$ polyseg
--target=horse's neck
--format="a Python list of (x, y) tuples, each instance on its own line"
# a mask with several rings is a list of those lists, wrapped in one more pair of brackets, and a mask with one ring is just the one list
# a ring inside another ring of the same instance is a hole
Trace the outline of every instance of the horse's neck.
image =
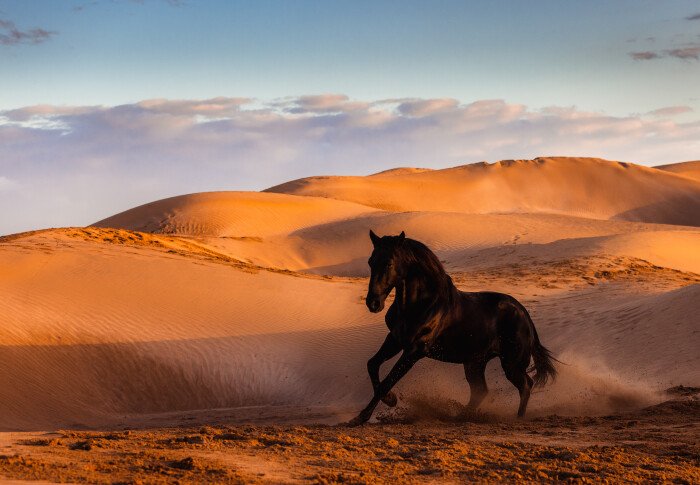
[(444, 282), (436, 282), (433, 278), (429, 278), (425, 272), (419, 269), (415, 269), (409, 273), (403, 281), (397, 285), (396, 298), (398, 299), (400, 309), (405, 310), (410, 310), (412, 306), (429, 304), (435, 302), (441, 298), (447, 297), (452, 288), (450, 283), (446, 289)]

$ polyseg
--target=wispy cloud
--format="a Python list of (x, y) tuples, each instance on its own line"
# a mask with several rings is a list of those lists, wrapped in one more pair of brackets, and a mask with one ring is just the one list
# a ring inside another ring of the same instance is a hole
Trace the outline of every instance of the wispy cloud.
[(694, 14), (687, 17), (686, 16), (686, 20), (693, 21), (700, 20), (700, 12), (695, 14)]
[(400, 103), (397, 109), (403, 115), (418, 117), (453, 110), (459, 105), (459, 100), (448, 98), (441, 98), (443, 99), (419, 100), (410, 100)]
[(267, 101), (225, 97), (202, 100), (149, 100), (118, 106), (32, 106), (0, 112), (0, 174), (21, 185), (22, 190), (0, 191), (0, 207), (22, 205), (23, 214), (3, 218), (0, 233), (44, 226), (86, 224), (135, 205), (171, 195), (208, 190), (261, 189), (290, 179), (317, 174), (369, 173), (397, 166), (448, 166), (477, 161), (535, 157), (544, 154), (590, 156), (646, 163), (658, 163), (695, 158), (700, 150), (700, 122), (676, 122), (670, 117), (687, 111), (688, 107), (672, 106), (639, 116), (618, 117), (582, 111), (572, 107), (550, 107), (541, 111), (501, 100), (481, 100), (465, 104), (453, 99), (406, 99), (358, 101), (338, 93)]
[(700, 60), (700, 44), (696, 43), (688, 43), (681, 46), (668, 49), (661, 51), (651, 51), (629, 52), (628, 55), (633, 59), (639, 61), (646, 61), (660, 59), (666, 57), (674, 58), (686, 61), (695, 60)]
[(223, 117), (232, 115), (238, 111), (240, 107), (251, 102), (250, 98), (215, 97), (215, 98), (200, 100), (180, 100), (154, 99), (142, 101), (135, 105), (153, 113), (160, 113), (181, 116), (190, 116), (199, 115), (207, 117)]
[(665, 51), (668, 56), (673, 57), (684, 60), (700, 60), (700, 45), (692, 45), (690, 46), (684, 47), (667, 50)]
[(50, 31), (40, 28), (34, 28), (26, 30), (21, 30), (17, 28), (14, 22), (4, 19), (0, 19), (0, 45), (11, 46), (21, 44), (39, 44), (47, 41), (53, 36), (58, 33), (54, 31)]
[(658, 117), (665, 117), (676, 116), (682, 114), (693, 112), (693, 109), (689, 106), (681, 105), (679, 106), (673, 106), (665, 107), (654, 110), (647, 113), (647, 115)]
[(632, 59), (640, 61), (656, 59), (661, 57), (657, 52), (649, 51), (642, 51), (640, 52), (630, 52), (629, 55)]
[(324, 113), (328, 114), (333, 113), (348, 112), (367, 109), (368, 104), (363, 102), (351, 101), (345, 94), (331, 94), (310, 95), (293, 98), (285, 98), (272, 104), (286, 113), (297, 114), (314, 113), (319, 114)]

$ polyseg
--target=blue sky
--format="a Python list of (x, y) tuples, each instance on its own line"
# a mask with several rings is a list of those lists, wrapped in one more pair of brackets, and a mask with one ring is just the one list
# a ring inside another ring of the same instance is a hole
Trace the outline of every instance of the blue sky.
[(619, 115), (649, 111), (668, 105), (688, 105), (700, 110), (700, 65), (668, 58), (650, 62), (633, 61), (628, 52), (658, 50), (700, 41), (700, 21), (685, 20), (700, 11), (698, 1), (619, 0), (613, 1), (410, 1), (195, 1), (169, 2), (164, 0), (112, 1), (1, 0), (0, 17), (13, 21), (20, 30), (38, 27), (57, 33), (40, 45), (18, 45), (0, 50), (2, 69), (0, 109), (36, 104), (121, 104), (151, 98), (208, 98), (218, 96), (275, 97), (336, 92), (363, 99), (402, 97), (452, 97), (465, 101), (500, 98), (534, 107), (561, 105)]
[(0, 0), (0, 210), (23, 203), (24, 213), (0, 221), (0, 234), (48, 225), (86, 224), (139, 203), (184, 192), (230, 189), (258, 190), (287, 179), (322, 173), (368, 173), (395, 166), (415, 165), (439, 167), (484, 160), (554, 155), (596, 156), (652, 164), (700, 158), (700, 3), (693, 1), (620, 0), (612, 1), (334, 1)]

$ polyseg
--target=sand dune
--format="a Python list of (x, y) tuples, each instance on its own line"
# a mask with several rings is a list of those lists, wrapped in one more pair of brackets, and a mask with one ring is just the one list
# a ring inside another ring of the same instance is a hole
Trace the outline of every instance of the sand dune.
[[(331, 350), (326, 333), (331, 330), (352, 328), (382, 319), (366, 314), (361, 298), (363, 289), (358, 283), (289, 276), (199, 258), (196, 253), (173, 253), (166, 247), (117, 243), (73, 236), (73, 231), (47, 231), (1, 244), (0, 264), (7, 269), (0, 277), (0, 312), (5, 316), (0, 331), (0, 407), (0, 427), (88, 425), (112, 421), (125, 414), (299, 401), (308, 388), (301, 385), (303, 364), (314, 355), (305, 351), (304, 340), (309, 340), (314, 348)], [(360, 338), (357, 345), (368, 345)]]
[(223, 237), (227, 236), (244, 237), (248, 236), (263, 237), (276, 234), (281, 234), (307, 227), (373, 211), (373, 209), (352, 203), (319, 198), (298, 197), (281, 194), (273, 194), (249, 192), (211, 192), (179, 196), (152, 202), (123, 212), (93, 224), (96, 227), (113, 227), (139, 231), (172, 234)]
[[(627, 254), (678, 269), (697, 272), (700, 268), (694, 253), (687, 254), (691, 246), (697, 243), (697, 232), (690, 227), (619, 221), (610, 221), (551, 214), (476, 214), (422, 211), (404, 212), (381, 211), (355, 204), (315, 197), (227, 192), (182, 196), (144, 205), (96, 223), (94, 227), (116, 227), (129, 230), (148, 230), (152, 233), (194, 237), (199, 247), (227, 257), (259, 266), (337, 276), (367, 276), (366, 258), (372, 247), (366, 235), (370, 228), (384, 235), (406, 231), (412, 237), (425, 242), (449, 264), (454, 262), (458, 269), (462, 260), (480, 250), (494, 247), (552, 243), (562, 239), (582, 239), (579, 243), (568, 243), (570, 248), (579, 247), (611, 254)], [(658, 236), (640, 236), (622, 248), (619, 239), (608, 237), (648, 232), (665, 232), (665, 240)], [(550, 252), (551, 247), (540, 247), (539, 251)], [(596, 245), (590, 238), (601, 238)]]
[[(0, 335), (0, 359), (4, 371), (0, 376), (1, 429), (43, 429), (52, 427), (118, 425), (155, 413), (246, 406), (326, 406), (330, 409), (349, 409), (367, 397), (368, 387), (364, 364), (386, 334), (381, 315), (370, 315), (364, 307), (365, 281), (321, 278), (279, 273), (204, 257), (196, 251), (174, 251), (166, 239), (162, 246), (116, 241), (110, 230), (103, 230), (110, 240), (86, 238), (77, 230), (53, 230), (11, 240), (0, 245), (0, 263), (10, 270), (0, 276), (0, 312), (6, 316)], [(522, 286), (503, 284), (529, 304), (544, 341), (571, 363), (561, 382), (533, 402), (532, 412), (602, 412), (610, 409), (609, 396), (624, 396), (628, 405), (652, 402), (654, 385), (682, 382), (697, 378), (698, 361), (693, 344), (695, 295), (700, 279), (693, 275), (691, 281), (662, 279), (662, 268), (658, 276), (650, 275), (644, 281), (657, 296), (650, 299), (643, 288), (626, 281), (575, 284), (567, 291), (558, 290), (542, 303), (533, 295), (542, 291), (521, 275)], [(428, 392), (463, 400), (469, 395), (459, 367), (425, 362), (399, 388), (405, 396)], [(516, 397), (495, 366), (489, 375), (494, 389), (490, 406), (507, 414)], [(640, 325), (642, 333), (621, 351), (617, 337)], [(654, 347), (653, 358), (638, 352), (636, 346), (663, 338), (665, 343)], [(462, 286), (497, 289), (495, 282), (471, 279)], [(569, 398), (574, 381), (579, 388), (576, 407)], [(666, 334), (669, 324), (674, 327), (673, 339)], [(628, 376), (628, 369), (636, 369), (641, 375)], [(605, 294), (605, 305), (597, 302)], [(591, 363), (599, 365), (592, 374)]]
[[(404, 231), (433, 248), (463, 290), (502, 290), (516, 296), (530, 308), (543, 342), (565, 361), (560, 381), (533, 396), (531, 414), (594, 414), (632, 408), (657, 401), (659, 389), (676, 384), (698, 384), (700, 364), (697, 318), (700, 284), (700, 232), (697, 227), (699, 182), (654, 169), (585, 159), (541, 159), (431, 171), (400, 169), (364, 177), (305, 178), (274, 189), (294, 194), (225, 192), (187, 195), (153, 202), (100, 221), (92, 227), (46, 230), (0, 238), (0, 370), (0, 429), (46, 429), (58, 427), (135, 425), (150, 422), (171, 423), (184, 413), (229, 409), (230, 419), (265, 416), (268, 421), (283, 420), (314, 406), (315, 415), (338, 421), (370, 395), (365, 363), (386, 335), (382, 315), (369, 314), (364, 305), (370, 227), (382, 235)], [(404, 403), (428, 395), (465, 402), (469, 395), (460, 366), (421, 362), (398, 388)], [(512, 414), (517, 396), (494, 361), (488, 370), (492, 392), (486, 408), (504, 415)]]
[(653, 167), (660, 170), (667, 171), (678, 175), (696, 180), (700, 180), (700, 160), (698, 161), (690, 161), (664, 165)]
[(492, 213), (513, 212), (562, 214), (599, 219), (614, 219), (700, 226), (700, 183), (654, 169), (632, 164), (593, 159), (569, 158), (538, 158), (533, 160), (508, 160), (492, 164), (482, 163), (431, 171), (387, 173), (368, 177), (312, 177), (293, 181), (267, 189), (272, 192), (332, 198), (354, 202), (385, 210), (398, 211), (441, 211), (475, 213)]
[(700, 247), (700, 232), (691, 227), (596, 220), (544, 214), (471, 214), (422, 212), (388, 213), (384, 212), (309, 228), (292, 233), (285, 243), (291, 252), (304, 250), (306, 257), (288, 261), (291, 269), (342, 276), (368, 276), (367, 255), (372, 251), (367, 235), (368, 230), (372, 229), (382, 234), (396, 234), (403, 230), (411, 237), (427, 243), (448, 267), (454, 270), (461, 270), (470, 258), (480, 258), (479, 252), (491, 248), (496, 249), (495, 257), (500, 260), (501, 254), (523, 250), (530, 257), (535, 255), (548, 261), (585, 254), (629, 255), (684, 271), (700, 272), (698, 257), (693, 248)]

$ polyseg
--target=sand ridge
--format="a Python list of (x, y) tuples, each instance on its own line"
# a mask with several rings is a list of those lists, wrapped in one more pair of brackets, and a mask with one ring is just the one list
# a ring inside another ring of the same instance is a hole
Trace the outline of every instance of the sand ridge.
[(696, 180), (700, 180), (700, 160), (696, 161), (690, 161), (657, 166), (653, 168), (666, 171), (685, 177)]
[(218, 236), (259, 237), (288, 232), (309, 226), (373, 211), (373, 209), (352, 203), (319, 198), (311, 198), (288, 195), (250, 192), (207, 192), (173, 197), (149, 203), (123, 212), (95, 223), (94, 227), (109, 227), (156, 233)]
[(476, 213), (529, 212), (562, 214), (599, 219), (616, 219), (700, 226), (700, 182), (655, 169), (628, 163), (585, 158), (549, 157), (530, 160), (506, 160), (491, 164), (480, 163), (439, 170), (416, 172), (401, 172), (388, 177), (312, 177), (293, 181), (266, 189), (270, 192), (333, 198), (363, 204), (385, 210), (397, 211), (420, 210)]

